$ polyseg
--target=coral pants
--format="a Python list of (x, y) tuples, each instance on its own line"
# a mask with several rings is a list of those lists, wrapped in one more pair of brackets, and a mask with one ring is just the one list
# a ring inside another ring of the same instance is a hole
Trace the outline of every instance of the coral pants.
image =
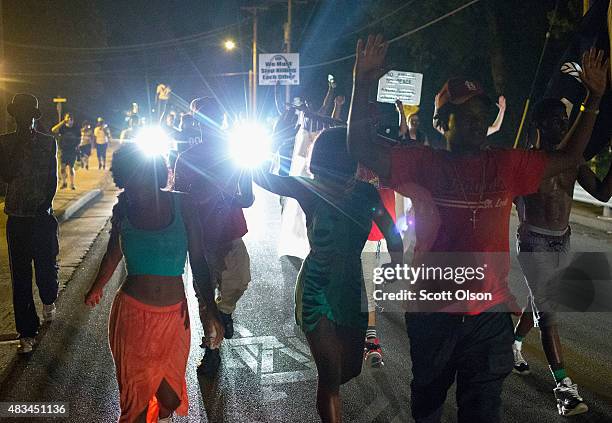
[(145, 304), (119, 290), (114, 300), (109, 321), (109, 344), (115, 363), (117, 380), (119, 385), (121, 414), (119, 422), (132, 422), (148, 407), (147, 422), (157, 422), (159, 409), (156, 393), (164, 378), (181, 401), (176, 413), (180, 415), (187, 415), (188, 401), (185, 376), (190, 346), (190, 329), (185, 327), (185, 322), (188, 317), (187, 300), (173, 305), (160, 307)]

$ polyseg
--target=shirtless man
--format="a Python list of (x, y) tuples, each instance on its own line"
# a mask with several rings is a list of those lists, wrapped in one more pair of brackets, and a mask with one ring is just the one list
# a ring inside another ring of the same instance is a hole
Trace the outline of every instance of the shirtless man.
[[(571, 210), (574, 186), (576, 179), (585, 190), (601, 201), (607, 202), (612, 194), (612, 170), (601, 182), (586, 163), (542, 181), (538, 192), (516, 199), (520, 222), (517, 237), (518, 258), (530, 289), (530, 297), (526, 308), (515, 329), (515, 340), (513, 347), (515, 363), (513, 372), (523, 375), (530, 372), (528, 364), (521, 354), (522, 341), (534, 324), (534, 318), (540, 328), (542, 345), (557, 386), (553, 391), (557, 400), (558, 410), (561, 415), (568, 416), (586, 412), (588, 408), (578, 393), (577, 387), (567, 375), (564, 367), (556, 313), (554, 311), (554, 300), (549, 296), (555, 289), (549, 289), (547, 279), (561, 268), (567, 266), (570, 246), (570, 237), (569, 218)], [(532, 148), (550, 152), (563, 148), (569, 128), (565, 105), (557, 99), (545, 99), (536, 105), (533, 118), (536, 137)]]

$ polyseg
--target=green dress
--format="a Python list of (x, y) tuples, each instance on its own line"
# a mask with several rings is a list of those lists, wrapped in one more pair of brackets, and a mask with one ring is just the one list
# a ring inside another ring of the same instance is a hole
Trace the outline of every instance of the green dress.
[(311, 250), (304, 261), (298, 276), (295, 295), (296, 305), (295, 311), (297, 323), (305, 333), (314, 330), (322, 316), (338, 325), (367, 330), (367, 305), (361, 259), (361, 254), (370, 231), (376, 205), (379, 201), (378, 193), (372, 185), (356, 180), (355, 185), (340, 195), (331, 196), (320, 192), (313, 181), (309, 179), (308, 183), (318, 195), (308, 205), (303, 205), (306, 216), (307, 233)]

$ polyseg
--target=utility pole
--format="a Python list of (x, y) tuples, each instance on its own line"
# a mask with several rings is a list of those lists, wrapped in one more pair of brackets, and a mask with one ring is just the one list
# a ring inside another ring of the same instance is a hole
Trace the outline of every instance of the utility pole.
[(249, 109), (250, 107), (249, 114), (252, 117), (256, 117), (257, 103), (258, 71), (257, 70), (257, 40), (258, 18), (258, 11), (269, 9), (265, 6), (254, 6), (250, 7), (242, 7), (241, 9), (245, 10), (252, 14), (253, 18), (253, 29), (252, 52), (252, 68), (249, 74), (249, 90), (250, 94)]
[[(287, 5), (288, 9), (287, 16), (287, 21), (285, 27), (284, 36), (284, 40), (286, 47), (286, 53), (291, 53), (291, 41), (292, 19), (292, 0), (288, 0), (288, 4)], [(291, 86), (286, 84), (285, 99), (286, 104), (291, 102)]]
[(0, 117), (0, 133), (4, 133), (8, 130), (6, 106), (7, 104), (6, 81), (5, 83), (4, 78), (6, 71), (5, 61), (4, 44), (4, 36), (3, 13), (3, 4), (2, 0), (0, 0)]

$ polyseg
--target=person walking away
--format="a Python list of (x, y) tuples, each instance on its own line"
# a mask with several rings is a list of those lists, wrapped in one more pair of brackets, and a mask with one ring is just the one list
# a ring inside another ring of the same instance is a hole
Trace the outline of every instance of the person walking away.
[(96, 126), (94, 130), (94, 136), (96, 145), (96, 149), (98, 161), (98, 169), (106, 169), (106, 154), (108, 145), (112, 139), (110, 131), (108, 127), (105, 123), (103, 117), (98, 117)]
[(89, 158), (91, 155), (92, 146), (94, 143), (94, 131), (92, 126), (89, 121), (85, 120), (82, 124), (81, 131), (81, 139), (79, 147), (79, 154), (81, 163), (81, 167), (87, 170), (89, 169)]
[(314, 179), (299, 177), (284, 177), (265, 172), (258, 172), (254, 177), (257, 184), (276, 194), (295, 198), (305, 212), (308, 237), (311, 250), (304, 262), (298, 276), (295, 294), (296, 304), (295, 313), (296, 321), (305, 334), (318, 370), (317, 409), (322, 421), (332, 423), (341, 422), (340, 386), (359, 375), (361, 371), (364, 342), (368, 320), (367, 305), (363, 302), (365, 289), (361, 258), (361, 254), (374, 221), (385, 235), (392, 260), (391, 266), (402, 265), (402, 241), (374, 186), (356, 179), (357, 163), (348, 155), (346, 147), (346, 128), (338, 127), (324, 130), (315, 140), (310, 166)]
[(67, 188), (67, 178), (70, 182), (70, 189), (75, 190), (76, 188), (74, 183), (75, 171), (75, 165), (77, 158), (81, 135), (80, 130), (75, 126), (75, 122), (73, 117), (70, 113), (66, 113), (64, 119), (56, 125), (52, 127), (52, 133), (60, 136), (59, 143), (59, 147), (61, 155), (61, 178), (62, 180), (61, 189)]
[(34, 265), (35, 279), (43, 306), (43, 318), (45, 323), (54, 320), (56, 310), (55, 303), (58, 292), (58, 268), (56, 258), (59, 251), (58, 236), (58, 223), (53, 215), (52, 203), (57, 187), (57, 148), (55, 139), (34, 130), (34, 122), (41, 117), (37, 98), (29, 94), (16, 94), (7, 108), (8, 113), (14, 118), (17, 127), (16, 131), (0, 136), (0, 181), (8, 183), (4, 211), (8, 216), (6, 230), (13, 296), (13, 304), (16, 328), (19, 335), (19, 353), (30, 353), (35, 345), (40, 322), (34, 302), (32, 288), (32, 262)]

